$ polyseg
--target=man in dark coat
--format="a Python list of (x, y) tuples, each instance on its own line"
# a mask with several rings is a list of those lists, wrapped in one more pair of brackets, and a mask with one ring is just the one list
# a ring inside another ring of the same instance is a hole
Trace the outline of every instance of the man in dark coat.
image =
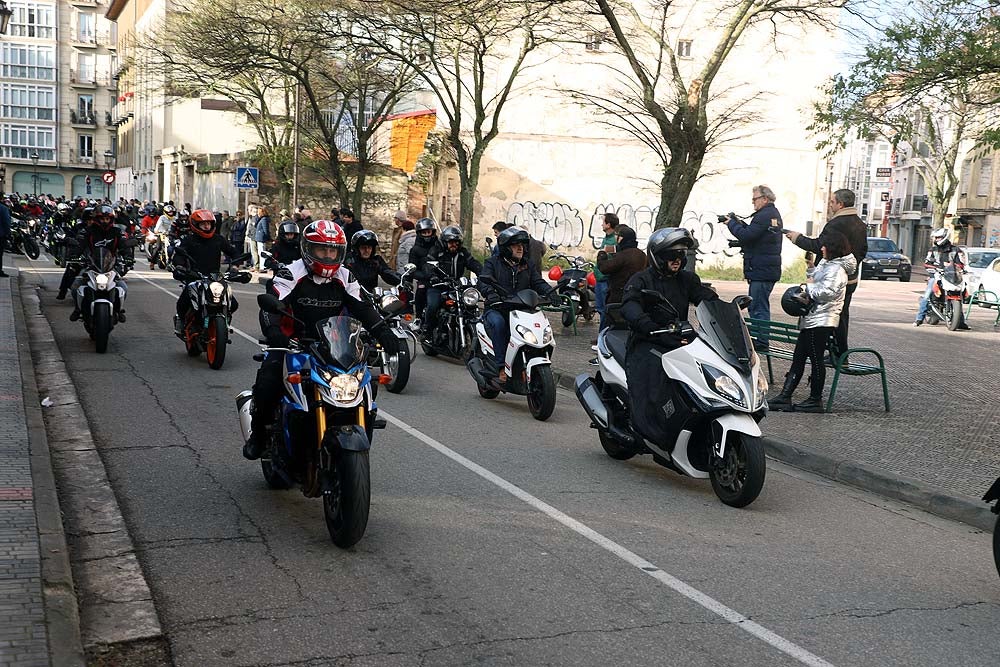
[(784, 232), (795, 245), (820, 257), (822, 248), (828, 235), (835, 232), (842, 234), (847, 238), (851, 251), (857, 262), (857, 268), (853, 274), (849, 275), (844, 304), (839, 323), (833, 337), (839, 351), (842, 352), (848, 348), (849, 310), (853, 294), (858, 287), (862, 262), (867, 253), (867, 227), (859, 216), (855, 207), (855, 193), (848, 189), (841, 189), (834, 192), (830, 199), (830, 207), (834, 213), (817, 238), (811, 238), (790, 230)]
[(629, 226), (619, 224), (615, 229), (616, 243), (614, 253), (609, 253), (603, 250), (598, 253), (597, 260), (598, 269), (608, 277), (609, 289), (606, 304), (622, 303), (626, 283), (636, 273), (646, 268), (647, 260), (645, 253), (638, 248), (636, 233)]
[[(749, 284), (749, 296), (753, 299), (747, 311), (752, 319), (770, 320), (769, 299), (775, 283), (780, 279), (782, 268), (781, 260), (782, 240), (782, 218), (775, 205), (775, 194), (767, 185), (760, 185), (752, 189), (752, 200), (755, 212), (748, 223), (742, 223), (731, 213), (726, 225), (740, 243), (744, 261), (744, 276)], [(766, 349), (767, 340), (757, 340), (758, 349)]]

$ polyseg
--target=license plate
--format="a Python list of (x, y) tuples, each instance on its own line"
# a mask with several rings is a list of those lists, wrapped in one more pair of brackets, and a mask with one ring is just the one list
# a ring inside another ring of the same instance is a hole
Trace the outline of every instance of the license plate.
[(886, 268), (882, 270), (885, 273), (897, 273), (897, 269), (895, 268)]

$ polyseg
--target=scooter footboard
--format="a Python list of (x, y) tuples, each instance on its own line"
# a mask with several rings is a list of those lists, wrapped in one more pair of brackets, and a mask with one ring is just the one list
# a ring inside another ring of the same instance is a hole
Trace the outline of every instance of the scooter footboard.
[(756, 421), (749, 414), (741, 413), (728, 413), (715, 418), (712, 427), (715, 455), (721, 458), (725, 453), (726, 444), (730, 432), (738, 432), (753, 437), (760, 437), (762, 433)]

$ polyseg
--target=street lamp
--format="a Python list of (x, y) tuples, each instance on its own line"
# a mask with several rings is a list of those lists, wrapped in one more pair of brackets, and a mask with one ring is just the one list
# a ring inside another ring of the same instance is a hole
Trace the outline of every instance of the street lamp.
[(0, 34), (6, 34), (13, 12), (3, 0), (0, 0)]
[[(105, 165), (106, 171), (110, 170), (111, 166), (112, 160), (116, 159), (116, 155), (110, 148), (104, 151), (103, 155), (105, 159)], [(110, 184), (105, 180), (106, 192), (106, 199), (110, 199)]]
[(37, 151), (33, 151), (30, 156), (33, 164), (33, 193), (36, 197), (38, 193), (38, 175), (37, 166), (39, 159), (39, 155)]

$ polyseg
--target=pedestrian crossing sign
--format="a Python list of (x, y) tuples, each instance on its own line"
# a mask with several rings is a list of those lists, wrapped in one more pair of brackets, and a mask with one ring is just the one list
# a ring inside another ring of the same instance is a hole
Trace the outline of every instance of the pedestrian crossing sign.
[(254, 190), (258, 189), (259, 179), (259, 172), (258, 168), (248, 167), (238, 167), (236, 171), (236, 184), (238, 189), (243, 190)]

